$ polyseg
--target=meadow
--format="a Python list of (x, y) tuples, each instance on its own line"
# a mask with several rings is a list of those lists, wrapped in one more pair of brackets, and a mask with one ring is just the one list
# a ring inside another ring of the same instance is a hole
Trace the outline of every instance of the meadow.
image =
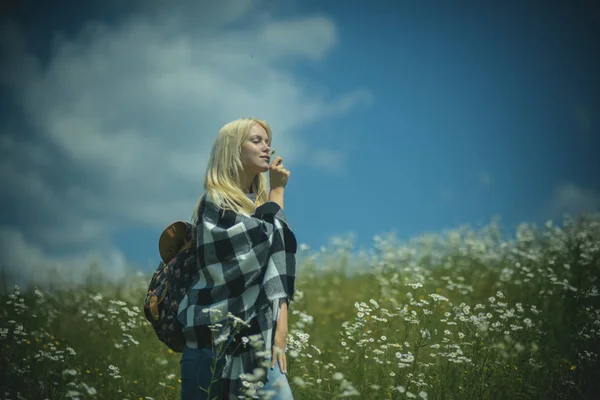
[[(558, 225), (549, 222), (539, 227), (524, 223), (505, 241), (496, 221), (478, 230), (466, 227), (401, 243), (391, 234), (377, 236), (370, 250), (353, 252), (351, 240), (339, 239), (319, 251), (302, 247), (298, 257), (297, 297), (290, 307), (288, 346), (288, 376), (296, 399), (330, 399), (348, 397), (367, 399), (598, 399), (600, 391), (600, 215), (594, 214), (575, 219), (567, 217)], [(27, 289), (6, 285), (0, 296), (0, 399), (179, 399), (179, 356), (157, 340), (141, 309), (150, 275), (134, 274), (116, 284), (95, 272), (85, 283), (76, 285), (58, 279), (50, 284), (48, 278), (30, 284)]]

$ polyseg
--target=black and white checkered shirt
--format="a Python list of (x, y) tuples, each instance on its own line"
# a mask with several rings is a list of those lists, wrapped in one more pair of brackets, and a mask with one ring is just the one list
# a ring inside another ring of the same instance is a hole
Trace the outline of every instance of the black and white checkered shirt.
[[(264, 359), (269, 360), (281, 301), (292, 301), (295, 289), (295, 277), (297, 241), (286, 220), (283, 210), (274, 202), (268, 202), (260, 206), (250, 216), (219, 208), (211, 194), (205, 194), (199, 205), (195, 227), (199, 278), (180, 303), (178, 318), (184, 327), (183, 331), (190, 347), (197, 347), (202, 332), (210, 325), (218, 326), (212, 337), (215, 344), (222, 338), (226, 338), (226, 363), (221, 375), (224, 398), (237, 398), (247, 386), (240, 377), (255, 374), (264, 384), (267, 372), (261, 364)], [(237, 345), (241, 337), (258, 333), (265, 344), (260, 352), (248, 345), (244, 348)], [(251, 326), (236, 336), (231, 335), (232, 327), (230, 313)], [(237, 347), (238, 351), (231, 351)]]

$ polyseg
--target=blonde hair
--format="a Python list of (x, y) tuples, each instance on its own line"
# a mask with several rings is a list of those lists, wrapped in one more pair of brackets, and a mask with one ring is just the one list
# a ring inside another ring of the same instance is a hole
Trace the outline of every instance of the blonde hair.
[(267, 190), (267, 180), (264, 173), (257, 173), (251, 184), (251, 190), (257, 196), (254, 204), (242, 190), (242, 173), (244, 168), (241, 157), (241, 146), (248, 138), (252, 127), (256, 124), (261, 125), (267, 133), (270, 143), (272, 143), (271, 128), (267, 122), (253, 118), (242, 118), (228, 123), (221, 128), (212, 147), (205, 174), (204, 187), (204, 192), (198, 200), (194, 209), (192, 220), (196, 220), (199, 205), (204, 195), (210, 194), (220, 208), (233, 211), (240, 214), (249, 215), (253, 213), (255, 208), (268, 201)]

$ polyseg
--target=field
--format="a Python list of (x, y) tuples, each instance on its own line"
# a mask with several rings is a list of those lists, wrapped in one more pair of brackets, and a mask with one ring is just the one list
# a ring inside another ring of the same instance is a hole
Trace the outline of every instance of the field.
[[(372, 250), (352, 253), (350, 241), (339, 240), (320, 252), (304, 248), (298, 256), (297, 298), (290, 306), (288, 349), (288, 376), (296, 399), (326, 399), (349, 397), (364, 399), (596, 399), (600, 392), (600, 215), (593, 215), (574, 220), (567, 218), (558, 226), (549, 222), (540, 228), (522, 223), (511, 240), (502, 241), (498, 225), (493, 222), (480, 230), (460, 229), (435, 236), (424, 236), (403, 244), (390, 235), (377, 237)], [(0, 298), (0, 399), (179, 399), (179, 354), (172, 353), (157, 339), (140, 310), (150, 276), (132, 275), (130, 279), (113, 285), (96, 276), (79, 286), (59, 282), (25, 289), (6, 287)]]

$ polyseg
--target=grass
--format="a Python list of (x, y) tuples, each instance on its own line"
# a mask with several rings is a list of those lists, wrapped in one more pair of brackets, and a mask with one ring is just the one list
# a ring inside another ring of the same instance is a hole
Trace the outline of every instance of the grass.
[[(549, 223), (540, 228), (523, 224), (511, 241), (503, 241), (495, 223), (477, 232), (462, 228), (439, 236), (423, 236), (403, 245), (390, 235), (376, 238), (373, 250), (352, 255), (350, 243), (342, 240), (316, 253), (304, 248), (298, 256), (297, 300), (290, 305), (288, 348), (288, 375), (295, 399), (328, 399), (346, 397), (377, 399), (593, 399), (600, 392), (598, 361), (600, 340), (600, 215), (591, 215), (576, 221), (566, 218), (561, 227)], [(150, 277), (138, 274), (118, 284), (102, 283), (98, 278), (80, 286), (63, 284), (44, 289), (33, 282), (28, 291), (7, 287), (0, 297), (0, 397), (7, 399), (56, 399), (79, 398), (120, 399), (179, 399), (179, 354), (172, 354), (156, 337), (140, 311)]]

